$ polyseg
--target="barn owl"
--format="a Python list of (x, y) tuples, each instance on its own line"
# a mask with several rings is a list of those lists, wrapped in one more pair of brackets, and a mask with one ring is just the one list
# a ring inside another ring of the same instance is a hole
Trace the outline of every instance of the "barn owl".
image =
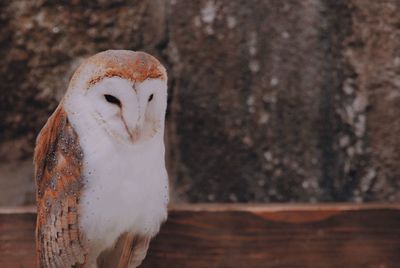
[(95, 55), (83, 62), (73, 75), (66, 94), (37, 137), (34, 158), (38, 209), (36, 235), (39, 267), (94, 267), (101, 266), (98, 256), (115, 246), (117, 240), (123, 238), (128, 249), (128, 257), (119, 261), (118, 267), (137, 267), (145, 257), (150, 239), (156, 235), (162, 222), (166, 220), (168, 197), (168, 179), (165, 165), (163, 140), (165, 115), (167, 103), (167, 76), (164, 67), (153, 57), (143, 52), (136, 52), (124, 50), (109, 50)]

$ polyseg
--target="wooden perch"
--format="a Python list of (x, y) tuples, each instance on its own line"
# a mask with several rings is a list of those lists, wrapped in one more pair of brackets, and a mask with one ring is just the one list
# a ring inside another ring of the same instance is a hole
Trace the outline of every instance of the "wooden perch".
[[(151, 242), (147, 257), (141, 267), (173, 268), (236, 267), (361, 267), (399, 267), (400, 259), (400, 205), (277, 205), (212, 204), (208, 205), (180, 205), (171, 208), (168, 222), (163, 226), (159, 235)], [(33, 209), (26, 208), (22, 209), (0, 209), (0, 267), (33, 267), (35, 258), (34, 237), (35, 214)]]

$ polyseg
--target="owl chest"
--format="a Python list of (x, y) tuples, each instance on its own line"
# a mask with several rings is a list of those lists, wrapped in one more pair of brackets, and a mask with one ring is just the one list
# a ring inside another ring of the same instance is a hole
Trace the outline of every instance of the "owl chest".
[(82, 195), (82, 212), (81, 225), (86, 231), (88, 239), (101, 241), (106, 244), (113, 243), (123, 232), (132, 232), (152, 236), (156, 234), (162, 221), (166, 218), (166, 208), (168, 201), (168, 183), (163, 158), (163, 154), (154, 148), (150, 147), (140, 153), (133, 151), (115, 151), (111, 148), (97, 149), (86, 160), (84, 171), (85, 189)]

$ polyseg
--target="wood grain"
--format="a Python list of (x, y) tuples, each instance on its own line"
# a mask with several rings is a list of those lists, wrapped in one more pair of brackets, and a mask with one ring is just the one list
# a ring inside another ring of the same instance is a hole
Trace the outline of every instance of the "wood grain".
[[(210, 205), (183, 205), (171, 207), (168, 222), (162, 227), (161, 232), (152, 242), (147, 257), (141, 267), (172, 267), (176, 268), (233, 267), (373, 267), (381, 268), (400, 267), (400, 205), (348, 205), (344, 204), (332, 205), (232, 205), (212, 204)], [(35, 258), (34, 235), (35, 213), (30, 209), (0, 209), (0, 267), (33, 267)]]

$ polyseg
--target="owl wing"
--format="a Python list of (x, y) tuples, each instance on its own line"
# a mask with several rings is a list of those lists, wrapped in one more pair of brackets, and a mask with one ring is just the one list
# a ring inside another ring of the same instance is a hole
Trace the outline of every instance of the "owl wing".
[(119, 238), (113, 248), (109, 249), (101, 254), (98, 259), (98, 267), (105, 268), (115, 267), (118, 268), (127, 268), (125, 267), (133, 268), (137, 267), (141, 264), (145, 257), (149, 246), (150, 241), (150, 237), (136, 235), (128, 233), (123, 233)]
[(133, 268), (138, 267), (142, 262), (146, 256), (150, 241), (150, 237), (136, 236), (129, 234), (125, 234), (124, 238), (125, 242), (119, 264), (118, 268), (126, 267)]
[(49, 119), (39, 134), (36, 143), (34, 156), (35, 176), (37, 187), (37, 202), (38, 208), (36, 232), (36, 245), (38, 257), (39, 267), (78, 267), (85, 262), (86, 254), (83, 237), (80, 232), (78, 223), (79, 211), (79, 199), (83, 184), (81, 174), (83, 155), (79, 142), (78, 137), (68, 120), (67, 115), (61, 104)]

